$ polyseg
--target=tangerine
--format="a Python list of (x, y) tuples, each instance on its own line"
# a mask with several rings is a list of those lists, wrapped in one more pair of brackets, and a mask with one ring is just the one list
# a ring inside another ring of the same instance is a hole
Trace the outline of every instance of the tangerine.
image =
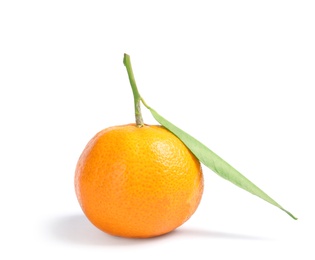
[(170, 232), (181, 225), (190, 218), (199, 205), (203, 191), (203, 178), (202, 169), (199, 161), (183, 143), (173, 134), (162, 126), (148, 125), (138, 126), (134, 124), (124, 125), (106, 128), (95, 135), (87, 144), (78, 161), (75, 173), (75, 189), (78, 200), (83, 211), (92, 224), (103, 231), (115, 236), (143, 238), (157, 236)]

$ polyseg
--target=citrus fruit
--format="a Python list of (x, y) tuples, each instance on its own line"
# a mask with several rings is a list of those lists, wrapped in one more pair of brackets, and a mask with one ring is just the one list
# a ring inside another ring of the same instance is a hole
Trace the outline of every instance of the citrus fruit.
[(181, 225), (190, 218), (199, 205), (203, 191), (203, 178), (202, 169), (199, 161), (183, 143), (173, 134), (162, 126), (144, 125), (140, 127), (135, 124), (124, 125), (106, 128), (95, 135), (87, 144), (78, 161), (75, 174), (75, 186), (76, 194), (83, 211), (89, 220), (97, 227), (105, 232), (116, 236), (141, 238), (157, 236), (170, 232)]

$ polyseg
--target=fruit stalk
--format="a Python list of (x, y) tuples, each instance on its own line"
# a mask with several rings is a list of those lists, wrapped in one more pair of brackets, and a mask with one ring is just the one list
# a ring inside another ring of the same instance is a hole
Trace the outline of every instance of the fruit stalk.
[(128, 54), (124, 54), (124, 58), (123, 62), (127, 70), (128, 75), (129, 79), (133, 94), (134, 100), (135, 118), (137, 127), (141, 127), (144, 125), (142, 116), (141, 111), (141, 101), (142, 99), (138, 90), (135, 80), (131, 64), (130, 57)]

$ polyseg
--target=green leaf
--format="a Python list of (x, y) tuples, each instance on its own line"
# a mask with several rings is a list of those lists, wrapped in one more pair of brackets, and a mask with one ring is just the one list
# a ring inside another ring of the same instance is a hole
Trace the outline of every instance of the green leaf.
[(142, 127), (143, 123), (140, 108), (140, 100), (144, 105), (144, 106), (150, 110), (154, 118), (162, 125), (178, 137), (204, 165), (208, 167), (220, 176), (227, 180), (228, 180), (243, 189), (255, 195), (277, 207), (289, 214), (293, 219), (298, 219), (286, 210), (259, 188), (239, 172), (221, 158), (200, 142), (182, 130), (177, 127), (161, 116), (153, 109), (145, 103), (138, 90), (136, 84), (134, 77), (132, 68), (130, 58), (128, 54), (124, 54), (124, 64), (126, 67), (130, 82), (134, 97), (135, 111), (136, 123), (138, 127)]
[(191, 151), (200, 161), (202, 163), (223, 178), (231, 182), (241, 188), (257, 196), (275, 206), (279, 208), (296, 220), (297, 218), (288, 211), (286, 210), (268, 195), (234, 168), (229, 164), (208, 148), (203, 144), (182, 130), (177, 127), (157, 113), (157, 112), (146, 104), (142, 99), (143, 104), (148, 108), (155, 119), (162, 125), (178, 137)]

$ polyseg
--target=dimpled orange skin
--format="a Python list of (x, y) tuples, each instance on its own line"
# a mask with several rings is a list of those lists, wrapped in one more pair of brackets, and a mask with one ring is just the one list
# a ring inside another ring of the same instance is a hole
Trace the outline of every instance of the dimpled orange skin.
[(202, 169), (199, 161), (177, 137), (161, 126), (148, 126), (138, 127), (134, 124), (111, 127), (103, 130), (94, 136), (85, 148), (79, 159), (75, 174), (75, 186), (77, 198), (84, 213), (93, 224), (104, 232), (117, 236), (142, 238), (158, 236), (169, 232), (180, 226), (191, 217), (199, 205), (203, 191), (203, 178)]

